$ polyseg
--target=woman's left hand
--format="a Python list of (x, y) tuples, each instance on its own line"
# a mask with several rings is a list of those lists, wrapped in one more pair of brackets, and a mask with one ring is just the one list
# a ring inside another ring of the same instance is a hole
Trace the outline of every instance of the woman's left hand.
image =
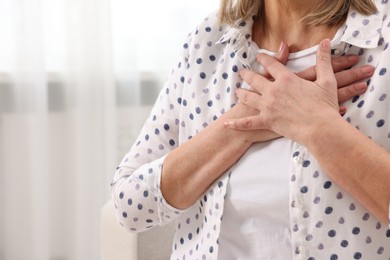
[(303, 79), (294, 73), (288, 71), (286, 67), (270, 56), (263, 54), (258, 57), (258, 59), (271, 76), (272, 80), (249, 70), (244, 70), (239, 73), (242, 79), (249, 84), (254, 91), (242, 89), (237, 89), (237, 96), (241, 102), (260, 111), (258, 115), (240, 119), (231, 120), (225, 123), (226, 127), (240, 130), (259, 129), (268, 129), (293, 140), (304, 143), (304, 137), (317, 126), (340, 117), (337, 93), (337, 82), (332, 67), (331, 61), (330, 44), (330, 40), (323, 40), (319, 46), (317, 53), (316, 71), (317, 79), (313, 81)]

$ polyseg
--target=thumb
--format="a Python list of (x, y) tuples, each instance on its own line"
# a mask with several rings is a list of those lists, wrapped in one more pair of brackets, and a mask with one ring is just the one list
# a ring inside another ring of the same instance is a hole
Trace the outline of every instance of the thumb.
[(329, 84), (329, 81), (335, 81), (331, 60), (331, 55), (330, 40), (326, 39), (321, 42), (321, 43), (318, 48), (317, 52), (317, 56), (316, 69), (317, 78), (316, 82), (320, 84)]

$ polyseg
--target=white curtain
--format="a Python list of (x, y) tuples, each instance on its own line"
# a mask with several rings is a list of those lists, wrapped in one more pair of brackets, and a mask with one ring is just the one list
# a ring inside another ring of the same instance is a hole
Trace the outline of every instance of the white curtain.
[(107, 0), (0, 0), (0, 174), (0, 214), (0, 259), (12, 260), (25, 259), (39, 260), (52, 259), (98, 259), (98, 228), (100, 208), (107, 199), (106, 189), (116, 161), (115, 132), (115, 90), (113, 82), (109, 6)]
[(109, 199), (108, 188), (116, 165), (123, 154), (129, 147), (147, 115), (155, 97), (176, 57), (186, 34), (206, 15), (218, 6), (218, 0), (185, 1), (173, 0), (168, 3), (163, 1), (107, 0), (0, 0), (0, 260), (82, 260), (99, 259), (99, 216), (101, 207)]

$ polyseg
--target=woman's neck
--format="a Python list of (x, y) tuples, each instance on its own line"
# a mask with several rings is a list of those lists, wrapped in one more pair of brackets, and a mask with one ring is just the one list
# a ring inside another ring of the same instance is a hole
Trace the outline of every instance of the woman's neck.
[(310, 0), (264, 0), (263, 15), (260, 15), (253, 25), (253, 40), (258, 44), (260, 48), (266, 49), (272, 51), (277, 51), (281, 42), (284, 41), (289, 47), (290, 52), (296, 52), (316, 45), (325, 38), (333, 38), (340, 25), (332, 26), (323, 25), (319, 26), (309, 26), (302, 23), (302, 19), (313, 6), (318, 1)]

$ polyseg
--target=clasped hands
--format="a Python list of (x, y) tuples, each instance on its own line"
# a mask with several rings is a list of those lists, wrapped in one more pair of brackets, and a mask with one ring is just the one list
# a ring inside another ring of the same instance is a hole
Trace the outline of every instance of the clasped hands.
[(373, 75), (374, 67), (367, 65), (350, 68), (358, 62), (358, 56), (346, 56), (331, 58), (330, 40), (326, 39), (321, 42), (318, 48), (316, 65), (300, 73), (292, 73), (283, 65), (287, 62), (288, 53), (287, 46), (274, 58), (264, 54), (259, 54), (257, 58), (269, 75), (264, 75), (248, 70), (240, 70), (240, 77), (252, 88), (248, 90), (240, 88), (236, 93), (240, 102), (235, 106), (248, 112), (246, 113), (238, 113), (241, 117), (225, 120), (223, 125), (227, 128), (252, 132), (257, 130), (258, 133), (248, 134), (255, 139), (250, 141), (264, 141), (283, 136), (303, 144), (305, 143), (305, 137), (318, 126), (322, 126), (339, 118), (341, 114), (345, 113), (346, 108), (338, 105), (354, 96), (364, 93), (367, 89), (367, 84), (363, 80)]

